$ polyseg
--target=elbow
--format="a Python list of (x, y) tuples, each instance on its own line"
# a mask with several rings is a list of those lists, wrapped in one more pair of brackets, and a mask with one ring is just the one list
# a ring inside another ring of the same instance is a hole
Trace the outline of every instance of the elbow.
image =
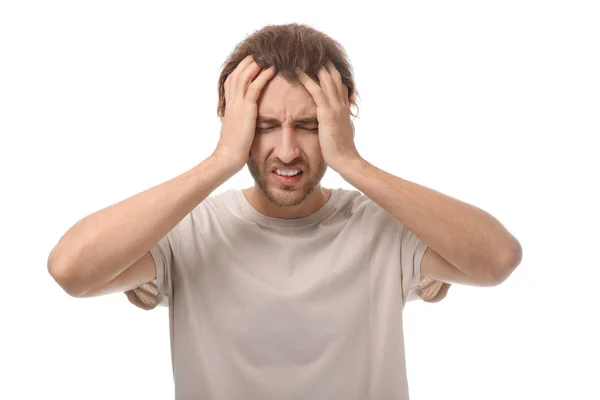
[(506, 251), (503, 258), (496, 263), (492, 269), (490, 280), (490, 286), (496, 286), (506, 281), (520, 264), (522, 260), (523, 254), (521, 245), (516, 240), (515, 243), (510, 251)]
[(48, 272), (54, 280), (69, 296), (78, 298), (84, 297), (86, 291), (80, 283), (80, 281), (72, 271), (74, 270), (69, 263), (64, 262), (64, 261), (56, 251), (52, 251), (48, 258), (47, 265)]

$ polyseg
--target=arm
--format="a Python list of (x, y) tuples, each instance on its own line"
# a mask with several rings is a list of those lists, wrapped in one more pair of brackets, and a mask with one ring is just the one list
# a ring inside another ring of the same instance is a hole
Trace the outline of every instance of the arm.
[(316, 102), (319, 122), (319, 140), (325, 161), (348, 182), (392, 215), (430, 247), (424, 255), (421, 265), (421, 275), (449, 282), (457, 282), (484, 286), (497, 284), (505, 280), (521, 261), (522, 251), (520, 244), (495, 218), (482, 210), (433, 190), (394, 176), (371, 165), (359, 155), (354, 142), (354, 128), (351, 121), (347, 86), (342, 83), (341, 75), (330, 60), (318, 70), (320, 86), (301, 70), (297, 71), (298, 78)]
[(148, 251), (214, 190), (242, 168), (248, 160), (250, 148), (254, 137), (257, 114), (257, 100), (266, 83), (275, 75), (275, 68), (264, 69), (249, 56), (240, 62), (224, 83), (227, 101), (218, 144), (213, 155), (186, 173), (86, 217), (69, 229), (51, 252), (48, 259), (48, 271), (66, 292), (76, 297), (85, 297), (130, 289), (154, 279), (157, 271)]
[[(154, 265), (148, 251), (154, 245), (214, 190), (235, 173), (236, 168), (212, 156), (192, 169), (170, 180), (90, 215), (77, 222), (64, 234), (49, 255), (48, 262), (49, 273), (66, 292), (75, 297), (83, 297), (111, 292), (132, 287), (152, 280), (155, 276)], [(132, 265), (137, 265), (130, 272), (124, 273)], [(107, 287), (113, 281), (113, 287)]]
[(355, 157), (352, 161), (341, 164), (339, 171), (343, 178), (387, 211), (429, 246), (422, 260), (421, 275), (447, 282), (486, 286), (499, 284), (507, 278), (521, 261), (522, 253), (521, 246), (515, 237), (509, 233), (499, 221), (484, 211), (476, 207), (415, 183), (396, 177), (375, 167), (360, 157)]

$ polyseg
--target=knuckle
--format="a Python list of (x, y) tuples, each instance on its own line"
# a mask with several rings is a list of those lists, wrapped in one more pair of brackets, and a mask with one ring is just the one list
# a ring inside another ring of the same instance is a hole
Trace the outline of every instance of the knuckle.
[(252, 101), (253, 102), (257, 94), (258, 90), (256, 87), (251, 85), (248, 89), (246, 95), (247, 99)]

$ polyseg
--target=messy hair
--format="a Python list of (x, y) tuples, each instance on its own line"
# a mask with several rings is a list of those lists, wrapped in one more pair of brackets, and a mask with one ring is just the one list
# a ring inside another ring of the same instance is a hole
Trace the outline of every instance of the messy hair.
[[(285, 25), (268, 25), (250, 35), (236, 46), (228, 58), (222, 65), (222, 70), (218, 84), (218, 104), (217, 113), (220, 118), (224, 117), (226, 103), (224, 84), (227, 78), (247, 55), (253, 55), (254, 60), (263, 70), (275, 65), (277, 73), (282, 75), (290, 84), (301, 84), (295, 73), (295, 69), (299, 68), (318, 83), (317, 73), (329, 58), (341, 75), (342, 81), (348, 88), (348, 96), (349, 104), (358, 110), (357, 99), (358, 95), (355, 85), (352, 68), (344, 48), (336, 41), (327, 35), (309, 26), (303, 24), (293, 23)], [(351, 116), (358, 117), (358, 111), (355, 115), (351, 110)]]

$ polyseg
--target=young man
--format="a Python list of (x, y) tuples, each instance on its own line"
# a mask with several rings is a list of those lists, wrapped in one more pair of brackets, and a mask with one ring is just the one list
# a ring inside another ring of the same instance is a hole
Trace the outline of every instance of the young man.
[[(357, 97), (351, 70), (341, 46), (325, 35), (304, 25), (267, 26), (240, 43), (226, 64), (219, 82), (219, 114), (223, 124), (215, 153), (195, 167), (173, 179), (80, 220), (62, 238), (49, 256), (49, 272), (68, 293), (79, 298), (124, 291), (133, 303), (148, 310), (161, 302), (169, 307), (172, 356), (176, 398), (245, 399), (408, 399), (403, 340), (402, 311), (407, 299), (417, 296), (431, 302), (443, 298), (450, 284), (495, 285), (505, 280), (521, 261), (521, 245), (494, 217), (475, 207), (380, 170), (361, 157), (355, 146), (350, 109)], [(246, 164), (255, 180), (254, 187), (208, 196)], [(358, 190), (326, 189), (319, 184), (329, 166)]]

